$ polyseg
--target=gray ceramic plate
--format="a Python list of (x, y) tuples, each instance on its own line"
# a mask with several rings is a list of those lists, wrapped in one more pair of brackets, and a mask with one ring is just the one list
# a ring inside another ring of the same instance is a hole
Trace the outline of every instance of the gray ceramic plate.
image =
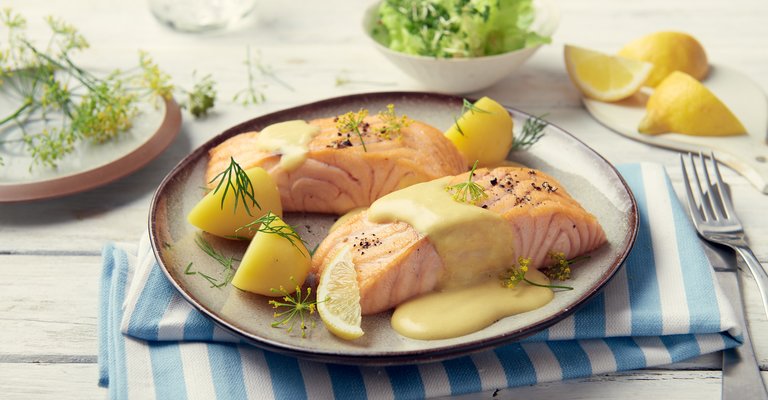
[[(553, 301), (540, 309), (504, 319), (476, 333), (448, 340), (422, 341), (402, 337), (390, 328), (390, 312), (364, 317), (362, 325), (366, 335), (355, 341), (339, 340), (327, 331), (319, 321), (305, 340), (296, 331), (288, 335), (285, 330), (270, 327), (273, 310), (268, 304), (268, 298), (243, 292), (230, 285), (217, 289), (199, 275), (186, 275), (185, 269), (191, 261), (196, 269), (216, 278), (222, 276), (222, 267), (201, 251), (194, 242), (198, 230), (186, 222), (186, 215), (202, 196), (208, 149), (241, 132), (261, 129), (269, 124), (292, 119), (309, 119), (335, 115), (363, 107), (375, 112), (391, 103), (410, 117), (428, 122), (442, 130), (447, 129), (461, 112), (462, 98), (426, 93), (392, 92), (354, 95), (321, 101), (255, 118), (225, 131), (186, 157), (163, 181), (155, 194), (150, 212), (150, 230), (153, 248), (162, 268), (172, 283), (191, 304), (220, 325), (262, 348), (303, 358), (327, 362), (382, 365), (436, 361), (490, 348), (528, 336), (565, 318), (603, 287), (619, 268), (632, 246), (637, 231), (638, 219), (634, 198), (617, 171), (599, 155), (562, 129), (549, 125), (543, 138), (527, 151), (513, 153), (511, 158), (526, 165), (540, 169), (558, 178), (574, 197), (599, 219), (607, 234), (609, 243), (593, 253), (591, 258), (576, 269), (570, 283), (576, 290), (557, 293)], [(312, 249), (322, 238), (337, 217), (306, 214), (288, 214), (285, 219), (296, 228)], [(244, 252), (245, 244), (205, 236), (214, 246), (235, 257)], [(529, 115), (511, 109), (518, 130)]]

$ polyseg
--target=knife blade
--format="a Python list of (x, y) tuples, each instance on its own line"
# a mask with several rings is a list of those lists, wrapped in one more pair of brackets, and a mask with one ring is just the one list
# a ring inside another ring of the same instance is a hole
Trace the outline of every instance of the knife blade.
[(768, 400), (768, 394), (762, 378), (760, 368), (754, 353), (745, 316), (739, 280), (740, 271), (737, 267), (737, 259), (735, 253), (730, 249), (702, 241), (705, 253), (716, 272), (717, 277), (725, 295), (733, 306), (742, 329), (743, 342), (741, 346), (725, 350), (723, 354), (722, 371), (722, 400), (746, 399)]

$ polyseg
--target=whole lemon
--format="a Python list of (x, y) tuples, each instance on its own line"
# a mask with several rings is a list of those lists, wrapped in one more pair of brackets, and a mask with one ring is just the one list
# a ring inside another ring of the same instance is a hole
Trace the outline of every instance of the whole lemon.
[(700, 82), (686, 73), (675, 71), (663, 80), (655, 89), (648, 99), (646, 106), (646, 115), (639, 125), (638, 129), (641, 133), (652, 134), (666, 133), (671, 132), (691, 135), (712, 136), (737, 135), (746, 133), (744, 126), (725, 104)]
[(663, 31), (650, 34), (630, 42), (619, 51), (618, 55), (628, 58), (652, 63), (654, 67), (645, 84), (646, 86), (655, 87), (672, 72), (677, 71), (684, 72), (696, 79), (700, 80), (707, 76), (709, 65), (705, 50), (698, 40), (686, 33), (669, 31)]

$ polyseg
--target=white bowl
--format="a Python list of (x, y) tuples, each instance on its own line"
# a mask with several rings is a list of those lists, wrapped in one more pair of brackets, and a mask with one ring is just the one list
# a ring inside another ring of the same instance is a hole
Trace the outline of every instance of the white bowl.
[[(472, 92), (489, 87), (506, 77), (521, 65), (538, 50), (539, 46), (531, 47), (496, 55), (471, 58), (455, 58), (451, 59), (412, 55), (391, 50), (374, 39), (371, 35), (372, 29), (377, 20), (377, 13), (379, 2), (368, 8), (364, 16), (363, 27), (365, 34), (379, 51), (391, 62), (408, 75), (423, 85), (426, 89), (437, 92), (453, 94), (460, 94)], [(559, 23), (559, 11), (551, 0), (538, 0), (533, 2), (536, 10), (536, 16), (532, 29), (539, 34), (550, 37)]]

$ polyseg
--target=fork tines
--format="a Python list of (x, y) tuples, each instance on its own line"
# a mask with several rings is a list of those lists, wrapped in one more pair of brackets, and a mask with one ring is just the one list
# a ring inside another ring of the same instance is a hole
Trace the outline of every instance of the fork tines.
[[(701, 167), (697, 168), (693, 155), (690, 153), (687, 154), (693, 177), (689, 176), (684, 156), (682, 153), (680, 158), (684, 181), (689, 202), (690, 213), (695, 218), (700, 218), (706, 221), (712, 221), (732, 218), (736, 218), (735, 215), (727, 186), (722, 180), (714, 154), (711, 152), (709, 156), (715, 180), (714, 183), (710, 176), (705, 160), (706, 157), (699, 151), (698, 158)], [(697, 206), (691, 203), (696, 197), (699, 201)], [(691, 186), (691, 182), (697, 195), (698, 196), (694, 197)]]

